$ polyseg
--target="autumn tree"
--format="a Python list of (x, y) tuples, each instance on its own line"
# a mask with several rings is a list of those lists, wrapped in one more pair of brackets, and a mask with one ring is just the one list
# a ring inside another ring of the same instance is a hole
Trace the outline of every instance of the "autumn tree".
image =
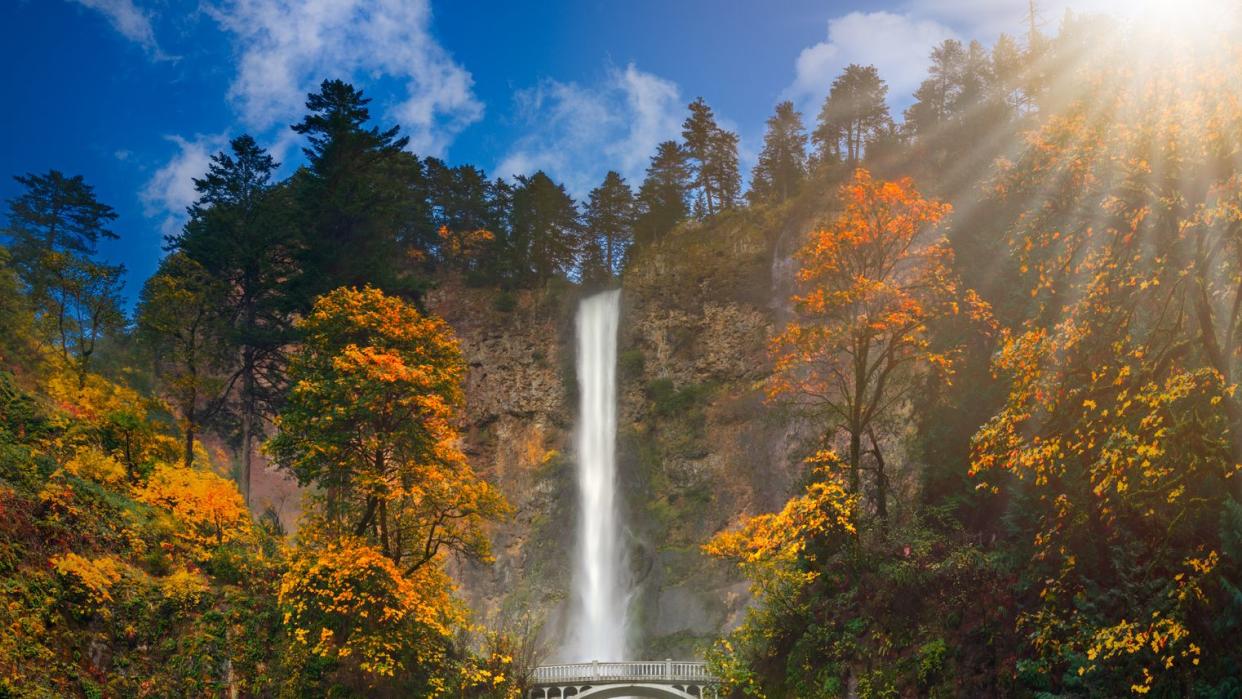
[(636, 215), (634, 230), (635, 244), (651, 244), (687, 218), (689, 211), (687, 200), (690, 183), (690, 171), (684, 149), (674, 141), (661, 142), (652, 157), (635, 202)]
[(179, 412), (184, 437), (183, 466), (190, 469), (194, 459), (195, 440), (206, 420), (222, 407), (225, 396), (221, 394), (224, 387), (223, 370), (226, 360), (223, 337), (226, 327), (218, 304), (223, 293), (218, 282), (199, 264), (183, 253), (173, 253), (162, 261), (159, 270), (144, 284), (136, 315), (139, 335), (151, 351), (156, 370), (166, 391)]
[[(442, 569), (428, 565), (408, 574), (370, 543), (351, 537), (299, 552), (280, 584), (279, 601), (292, 647), (294, 667), (323, 668), (326, 661), (332, 683), (364, 693), (375, 693), (379, 687), (404, 690), (411, 695), (434, 696), (446, 688), (453, 634), (465, 623), (464, 608), (450, 595), (451, 585)], [(313, 692), (318, 683), (312, 683), (306, 690)]]
[(815, 617), (813, 586), (832, 560), (857, 535), (857, 497), (848, 493), (840, 482), (840, 474), (830, 467), (836, 456), (826, 453), (818, 455), (814, 478), (803, 492), (789, 499), (780, 512), (759, 514), (744, 518), (739, 526), (717, 533), (703, 548), (705, 554), (731, 562), (748, 581), (755, 604), (748, 608), (744, 622), (707, 654), (714, 671), (726, 682), (752, 696), (787, 695), (797, 690), (785, 684), (779, 673), (775, 682), (768, 682), (751, 668), (790, 651), (779, 646), (793, 632), (790, 621)]
[(876, 67), (851, 64), (834, 80), (820, 113), (812, 138), (818, 149), (817, 156), (820, 162), (842, 161), (854, 166), (862, 159), (868, 141), (882, 132), (892, 122), (886, 101), (888, 86), (880, 77)]
[(948, 372), (952, 366), (953, 348), (932, 347), (928, 327), (931, 320), (963, 312), (984, 319), (987, 309), (969, 292), (961, 290), (951, 270), (952, 253), (945, 239), (933, 233), (933, 227), (949, 210), (949, 205), (922, 198), (908, 179), (890, 182), (876, 180), (861, 168), (839, 191), (844, 209), (828, 228), (814, 233), (797, 255), (801, 266), (796, 275), (803, 292), (792, 298), (799, 315), (772, 342), (776, 370), (768, 389), (770, 398), (808, 411), (818, 421), (826, 448), (841, 434), (847, 443), (845, 455), (849, 492), (859, 494), (864, 467), (874, 474), (873, 506), (882, 523), (887, 517), (888, 480), (880, 421), (907, 400), (920, 371)]
[(10, 253), (6, 247), (0, 246), (0, 326), (7, 330), (0, 339), (0, 365), (10, 368), (30, 365), (37, 354), (37, 343), (34, 327), (34, 314), (27, 297), (22, 291), (21, 281), (16, 272), (12, 267)]
[(795, 194), (806, 174), (806, 148), (807, 138), (800, 113), (794, 109), (792, 102), (784, 101), (777, 105), (774, 115), (768, 119), (763, 148), (752, 174), (749, 196), (756, 201), (772, 200), (782, 202)]
[(446, 550), (485, 559), (489, 552), (481, 523), (504, 512), (503, 499), (473, 472), (460, 449), (456, 421), (461, 406), (464, 365), (455, 338), (441, 319), (422, 315), (410, 304), (369, 287), (362, 289), (341, 288), (321, 297), (300, 325), (303, 344), (290, 365), (291, 388), (287, 406), (278, 419), (278, 433), (268, 444), (273, 457), (303, 484), (319, 489), (316, 514), (325, 533), (333, 537), (362, 537), (407, 574), (437, 562)]
[[(1020, 518), (1031, 570), (1025, 592), (1032, 605), (1020, 618), (1020, 631), (1031, 639), (1029, 663), (1051, 681), (1048, 688), (1099, 694), (1184, 694), (1204, 677), (1203, 693), (1219, 691), (1207, 678), (1223, 678), (1237, 662), (1239, 568), (1222, 553), (1235, 548), (1242, 492), (1237, 350), (1242, 314), (1242, 229), (1238, 196), (1239, 108), (1237, 54), (1172, 43), (1162, 63), (1135, 65), (1120, 48), (1079, 53), (1070, 76), (1041, 96), (1042, 124), (1030, 134), (1020, 158), (1003, 164), (993, 190), (1021, 212), (1006, 232), (1030, 306), (1024, 323), (1007, 336), (995, 367), (1009, 384), (1005, 408), (976, 433), (972, 467), (982, 486), (1026, 504)], [(1056, 40), (1048, 50), (1061, 56), (1071, 51)]]

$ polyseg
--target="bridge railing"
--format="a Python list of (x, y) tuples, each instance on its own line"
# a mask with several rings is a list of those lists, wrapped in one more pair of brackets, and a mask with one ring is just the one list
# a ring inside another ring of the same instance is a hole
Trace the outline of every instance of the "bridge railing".
[(709, 673), (705, 663), (666, 660), (658, 661), (596, 662), (551, 665), (536, 667), (531, 674), (535, 684), (546, 684), (630, 681), (641, 682), (701, 682), (708, 683), (717, 681)]

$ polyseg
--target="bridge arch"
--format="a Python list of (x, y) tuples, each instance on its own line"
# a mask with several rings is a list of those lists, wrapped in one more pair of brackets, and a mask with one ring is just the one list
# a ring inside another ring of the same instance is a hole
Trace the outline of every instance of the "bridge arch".
[(666, 660), (662, 661), (596, 662), (542, 666), (532, 669), (531, 686), (527, 699), (616, 699), (624, 697), (638, 697), (646, 699), (716, 699), (720, 682), (710, 674), (703, 662), (679, 662)]
[[(617, 699), (623, 697), (629, 697), (647, 699), (700, 699), (700, 695), (696, 693), (689, 693), (681, 688), (667, 685), (640, 683), (608, 684), (600, 686), (586, 687), (575, 693), (571, 688), (565, 695), (565, 699)], [(548, 694), (548, 699), (560, 699), (561, 695), (555, 690)], [(539, 689), (533, 690), (531, 696), (542, 699)]]

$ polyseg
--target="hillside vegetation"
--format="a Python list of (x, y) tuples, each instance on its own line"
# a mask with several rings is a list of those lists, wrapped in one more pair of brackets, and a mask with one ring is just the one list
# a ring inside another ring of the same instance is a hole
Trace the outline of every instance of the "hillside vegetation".
[[(899, 123), (888, 111), (886, 83), (874, 66), (848, 66), (809, 129), (791, 103), (776, 105), (749, 187), (742, 187), (737, 141), (701, 98), (690, 104), (680, 140), (660, 143), (637, 189), (613, 171), (580, 203), (543, 171), (509, 180), (413, 153), (398, 128), (376, 124), (361, 90), (325, 79), (293, 129), (306, 142), (306, 163), (287, 178), (251, 136), (236, 136), (194, 183), (197, 199), (130, 315), (119, 300), (125, 269), (101, 261), (96, 244), (114, 236), (115, 214), (82, 179), (55, 171), (18, 177), (0, 257), (0, 696), (522, 697), (529, 670), (562, 640), (572, 521), (573, 307), (587, 293), (620, 285), (618, 445), (635, 650), (654, 657), (702, 655), (735, 697), (1242, 696), (1242, 225), (1242, 51), (1167, 41), (1158, 63), (1134, 55), (1157, 42), (1103, 20), (1068, 16), (1056, 35), (938, 45), (929, 75)], [(269, 466), (298, 484), (299, 520), (285, 523), (250, 486)]]

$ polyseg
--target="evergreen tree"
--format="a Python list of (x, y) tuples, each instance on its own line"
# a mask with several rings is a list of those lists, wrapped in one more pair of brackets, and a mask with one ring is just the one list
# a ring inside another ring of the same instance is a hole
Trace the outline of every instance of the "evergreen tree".
[(782, 202), (795, 194), (806, 174), (806, 148), (807, 138), (800, 113), (796, 111), (792, 102), (784, 101), (777, 105), (774, 115), (767, 120), (767, 129), (762, 150), (752, 176), (750, 196), (753, 201), (773, 200)]
[(636, 244), (651, 244), (687, 218), (689, 211), (687, 202), (691, 176), (686, 151), (674, 141), (665, 141), (658, 145), (656, 154), (652, 157), (635, 202), (635, 214), (634, 239)]
[(581, 223), (575, 203), (563, 186), (554, 182), (541, 170), (532, 175), (517, 177), (517, 185), (513, 193), (512, 231), (510, 238), (511, 252), (515, 258), (518, 282), (533, 283), (545, 282), (555, 276), (567, 276), (574, 267), (580, 248)]
[(1025, 93), (1023, 79), (1025, 56), (1015, 40), (1007, 34), (1001, 34), (994, 45), (991, 54), (991, 70), (995, 80), (994, 88), (1000, 95), (1003, 101), (1012, 109), (1023, 109), (1029, 102)]
[(584, 223), (590, 240), (588, 247), (597, 250), (601, 269), (609, 276), (617, 274), (623, 264), (624, 255), (633, 238), (634, 214), (634, 199), (632, 190), (618, 172), (608, 171), (601, 185), (591, 191), (584, 215)]
[(211, 287), (211, 301), (220, 316), (220, 342), (234, 354), (226, 389), (233, 393), (239, 422), (242, 464), (241, 489), (248, 500), (254, 442), (260, 437), (264, 417), (274, 414), (284, 389), (285, 350), (293, 337), (291, 314), (299, 301), (290, 292), (299, 280), (299, 259), (304, 248), (292, 221), (294, 210), (290, 186), (272, 183), (277, 164), (248, 134), (232, 139), (229, 150), (214, 155), (203, 178), (193, 180), (199, 198), (190, 208), (190, 217), (181, 234), (173, 238), (170, 245), (203, 269), (206, 275), (222, 283)]
[(59, 348), (63, 361), (73, 369), (82, 385), (100, 338), (106, 333), (121, 328), (124, 318), (119, 299), (124, 266), (103, 264), (94, 259), (98, 240), (118, 238), (108, 227), (118, 217), (112, 208), (96, 199), (93, 189), (81, 176), (68, 177), (52, 169), (45, 175), (29, 174), (15, 178), (26, 190), (10, 201), (5, 235), (10, 239), (13, 265), (27, 292), (41, 334)]
[(304, 150), (310, 164), (299, 185), (298, 198), (307, 240), (304, 258), (304, 308), (317, 294), (340, 286), (374, 284), (385, 289), (414, 290), (414, 283), (400, 277), (401, 242), (398, 234), (412, 194), (418, 189), (408, 186), (413, 175), (408, 158), (401, 155), (409, 139), (398, 136), (399, 126), (384, 130), (369, 126), (369, 99), (351, 85), (339, 80), (324, 80), (318, 92), (307, 96), (308, 115), (292, 129), (308, 138), (310, 146)]
[(691, 170), (692, 186), (699, 191), (696, 206), (703, 215), (710, 215), (734, 205), (740, 192), (740, 179), (737, 160), (737, 135), (722, 129), (717, 125), (712, 110), (701, 97), (689, 105), (690, 115), (683, 124), (683, 136), (686, 155), (694, 162)]
[(918, 136), (933, 134), (950, 115), (957, 101), (960, 90), (960, 76), (965, 56), (963, 45), (957, 39), (947, 39), (933, 49), (930, 56), (929, 76), (914, 93), (915, 101), (905, 112), (905, 122), (908, 129)]
[(886, 99), (888, 87), (880, 77), (875, 67), (851, 64), (834, 80), (818, 118), (818, 124), (812, 136), (818, 147), (818, 156), (821, 162), (841, 159), (853, 166), (862, 159), (867, 142), (885, 130), (891, 121)]
[(712, 143), (711, 156), (712, 154), (711, 168), (712, 174), (716, 181), (715, 189), (718, 194), (718, 205), (721, 210), (734, 208), (741, 196), (741, 180), (738, 159), (738, 147), (739, 139), (737, 134), (723, 129), (718, 129)]
[(686, 155), (694, 161), (692, 171), (692, 186), (698, 190), (698, 198), (708, 215), (714, 211), (716, 193), (713, 188), (714, 182), (711, 172), (712, 151), (718, 127), (711, 109), (701, 97), (689, 105), (690, 115), (683, 124), (682, 134), (685, 144)]
[[(923, 160), (940, 169), (951, 159), (958, 161), (970, 157), (981, 137), (1008, 122), (1012, 108), (1009, 101), (1017, 86), (999, 87), (993, 56), (976, 40), (965, 46), (960, 41), (949, 39), (932, 49), (929, 74), (914, 94), (916, 101), (905, 112), (906, 129), (919, 145)], [(1014, 61), (1012, 41), (1002, 37), (1008, 44), (999, 43), (1004, 61)], [(1015, 70), (1014, 66), (1008, 65), (1005, 70)]]

